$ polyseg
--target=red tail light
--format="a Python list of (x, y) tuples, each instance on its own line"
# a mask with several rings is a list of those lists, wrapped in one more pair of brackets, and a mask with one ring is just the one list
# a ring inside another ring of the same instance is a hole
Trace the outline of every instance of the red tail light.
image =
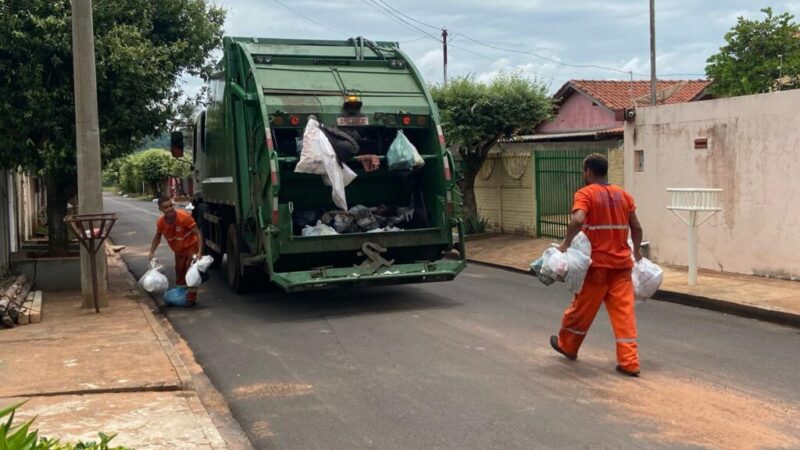
[(300, 124), (300, 117), (296, 115), (292, 115), (291, 117), (290, 115), (290, 121), (291, 125), (296, 126)]
[(402, 122), (404, 126), (408, 126), (412, 124), (411, 123), (412, 121), (410, 116), (403, 116), (402, 121)]

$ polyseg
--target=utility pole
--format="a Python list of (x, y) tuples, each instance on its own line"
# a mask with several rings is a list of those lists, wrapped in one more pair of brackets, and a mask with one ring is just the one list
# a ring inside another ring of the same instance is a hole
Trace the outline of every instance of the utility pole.
[[(92, 0), (72, 0), (72, 31), (76, 133), (78, 189), (78, 208), (80, 214), (94, 214), (103, 212), (101, 184), (101, 165), (94, 42), (92, 8)], [(81, 245), (81, 273), (82, 307), (87, 308), (94, 308), (90, 257), (94, 257)], [(95, 257), (98, 283), (98, 296), (100, 306), (107, 306), (107, 271), (105, 251), (99, 251)]]
[(448, 34), (446, 28), (443, 28), (442, 31), (443, 56), (443, 77), (444, 85), (447, 85), (447, 64), (448, 56), (447, 49), (447, 38)]
[(656, 58), (655, 23), (655, 0), (649, 0), (650, 10), (650, 38), (651, 82), (650, 91), (651, 105), (655, 106), (657, 102), (656, 97), (656, 85), (657, 81), (656, 68)]

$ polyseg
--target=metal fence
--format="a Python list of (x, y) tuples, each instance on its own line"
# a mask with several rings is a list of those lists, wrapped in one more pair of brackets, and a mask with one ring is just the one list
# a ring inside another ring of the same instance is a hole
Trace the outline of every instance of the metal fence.
[(561, 239), (565, 236), (567, 226), (570, 220), (574, 194), (578, 190), (584, 186), (583, 173), (583, 161), (585, 157), (593, 153), (599, 153), (607, 156), (607, 150), (582, 149), (578, 150), (557, 150), (539, 150), (534, 152), (535, 158), (537, 212), (537, 235), (541, 237), (548, 237)]

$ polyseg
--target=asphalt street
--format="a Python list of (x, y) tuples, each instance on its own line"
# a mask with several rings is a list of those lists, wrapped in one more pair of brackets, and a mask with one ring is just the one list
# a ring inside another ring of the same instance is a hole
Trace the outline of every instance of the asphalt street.
[[(198, 308), (167, 310), (168, 316), (258, 449), (517, 449), (556, 448), (800, 448), (800, 333), (795, 329), (669, 303), (649, 301), (637, 305), (643, 377), (635, 380), (615, 373), (614, 340), (606, 313), (601, 310), (576, 362), (567, 361), (549, 348), (548, 337), (558, 331), (561, 314), (571, 298), (563, 286), (546, 287), (533, 277), (472, 265), (453, 282), (364, 289), (347, 289), (290, 295), (274, 290), (239, 296), (228, 291), (223, 271), (215, 271), (201, 289)], [(148, 250), (159, 214), (155, 204), (105, 195), (105, 210), (120, 215), (111, 236), (115, 244), (126, 245), (122, 256), (137, 279), (146, 271)], [(157, 255), (166, 265), (173, 283), (172, 255), (164, 241)]]

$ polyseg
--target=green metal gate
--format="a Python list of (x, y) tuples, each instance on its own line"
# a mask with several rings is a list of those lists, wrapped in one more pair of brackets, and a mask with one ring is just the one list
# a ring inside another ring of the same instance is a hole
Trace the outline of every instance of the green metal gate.
[(566, 233), (566, 229), (571, 217), (571, 211), (575, 192), (584, 186), (583, 173), (583, 161), (585, 157), (593, 153), (600, 153), (607, 156), (607, 150), (603, 151), (582, 149), (578, 150), (542, 150), (534, 151), (535, 161), (537, 216), (537, 236), (562, 239)]

